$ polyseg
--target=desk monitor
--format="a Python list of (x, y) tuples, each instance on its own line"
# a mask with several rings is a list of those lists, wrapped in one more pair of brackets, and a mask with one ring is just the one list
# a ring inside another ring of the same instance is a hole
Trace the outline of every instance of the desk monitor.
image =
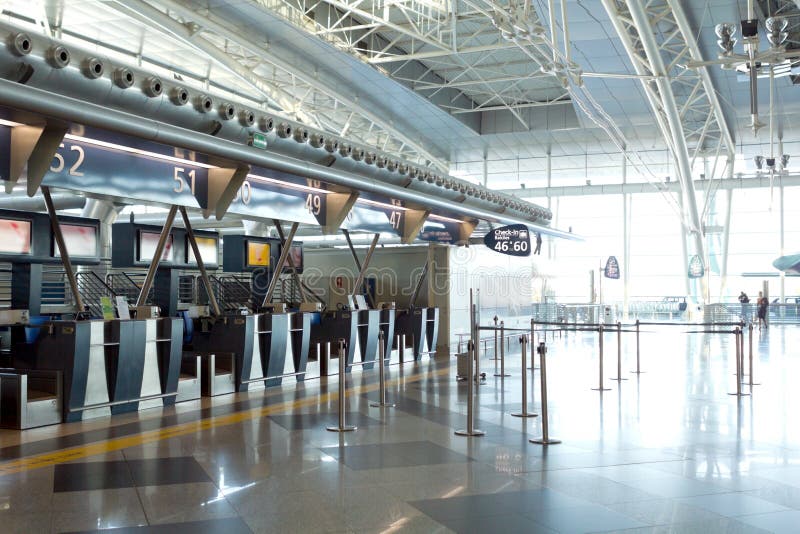
[(14, 219), (0, 219), (0, 253), (7, 254), (23, 254), (27, 255), (31, 254), (31, 242), (32, 226), (31, 221)]
[[(144, 262), (151, 262), (155, 253), (156, 248), (160, 237), (159, 233), (140, 230), (138, 236), (138, 251), (137, 260)], [(160, 262), (172, 262), (174, 250), (173, 243), (173, 235), (169, 234)]]
[[(66, 224), (62, 223), (60, 226), (65, 244), (70, 257), (81, 258), (95, 258), (99, 255), (98, 250), (98, 244), (97, 227), (93, 226), (74, 224)], [(53, 243), (53, 257), (60, 257), (60, 252), (54, 238)]]
[(270, 244), (266, 243), (251, 241), (246, 241), (246, 267), (270, 267)]
[[(214, 237), (199, 236), (195, 236), (195, 240), (202, 258), (204, 265), (217, 265), (218, 261), (218, 239)], [(196, 265), (197, 263), (195, 256), (187, 235), (186, 242), (186, 263), (192, 265)]]
[[(303, 250), (302, 243), (296, 243), (291, 246), (289, 255), (297, 272), (302, 274), (303, 268), (304, 255)], [(287, 258), (287, 261), (284, 267), (285, 272), (291, 272), (291, 265)]]

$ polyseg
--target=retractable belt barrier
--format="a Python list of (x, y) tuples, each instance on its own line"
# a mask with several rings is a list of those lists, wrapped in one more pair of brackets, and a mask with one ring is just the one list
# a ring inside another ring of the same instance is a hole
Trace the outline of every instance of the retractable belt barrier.
[(386, 397), (385, 368), (386, 362), (383, 331), (381, 330), (378, 335), (379, 345), (379, 401), (371, 403), (370, 406), (373, 407), (387, 408), (396, 406), (395, 404), (386, 402)]
[(547, 351), (545, 342), (540, 342), (537, 348), (537, 351), (540, 357), (540, 373), (541, 409), (542, 415), (541, 419), (542, 427), (542, 437), (528, 440), (531, 443), (545, 445), (557, 444), (561, 443), (561, 440), (549, 437), (549, 425), (548, 410), (547, 389), (546, 366), (546, 360), (545, 356)]
[(345, 345), (346, 343), (344, 339), (338, 339), (339, 349), (338, 353), (339, 367), (338, 412), (338, 426), (329, 426), (325, 429), (332, 432), (347, 432), (354, 431), (358, 428), (354, 426), (348, 426), (346, 423), (346, 413), (345, 409), (346, 397), (346, 354)]
[(522, 388), (522, 407), (521, 412), (511, 414), (512, 416), (524, 418), (537, 417), (539, 414), (528, 412), (527, 401), (527, 385), (528, 379), (526, 371), (527, 370), (526, 359), (528, 343), (528, 336), (524, 334), (519, 337), (519, 339), (521, 346), (521, 356), (522, 370), (521, 374), (522, 382), (521, 380)]

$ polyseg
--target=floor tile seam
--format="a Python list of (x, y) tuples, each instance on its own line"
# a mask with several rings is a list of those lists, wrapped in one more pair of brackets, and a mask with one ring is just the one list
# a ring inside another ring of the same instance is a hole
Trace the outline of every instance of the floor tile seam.
[[(317, 404), (323, 405), (337, 397), (336, 393), (331, 392), (315, 397), (308, 397), (229, 414), (223, 416), (206, 418), (156, 430), (77, 446), (24, 457), (0, 463), (0, 476), (48, 466), (131, 447), (165, 440), (211, 429), (217, 427), (240, 423), (249, 420), (283, 412), (289, 409)], [(427, 370), (409, 376), (396, 379), (397, 383), (414, 382), (429, 374)], [(435, 375), (450, 373), (450, 367), (430, 371)], [(378, 388), (377, 384), (358, 387), (361, 390)], [(356, 395), (362, 392), (350, 390), (346, 396)]]
[[(146, 521), (148, 525), (152, 525), (151, 519), (148, 515), (147, 509), (144, 504), (143, 498), (139, 487), (135, 485), (135, 480), (133, 488), (137, 496), (137, 499), (141, 508)], [(131, 475), (132, 477), (132, 472)]]
[[(521, 471), (521, 474), (530, 473), (541, 473), (555, 471), (563, 471), (580, 470), (600, 468), (611, 467), (616, 467), (632, 465), (647, 465), (657, 463), (667, 463), (682, 460), (661, 460), (657, 461), (639, 462), (616, 464), (609, 464), (600, 466), (556, 467), (545, 469), (533, 469), (526, 471)], [(596, 475), (612, 481), (624, 484), (624, 482), (611, 479), (602, 475)], [(664, 472), (668, 475), (670, 473)], [(695, 480), (693, 479), (687, 479), (688, 480)]]

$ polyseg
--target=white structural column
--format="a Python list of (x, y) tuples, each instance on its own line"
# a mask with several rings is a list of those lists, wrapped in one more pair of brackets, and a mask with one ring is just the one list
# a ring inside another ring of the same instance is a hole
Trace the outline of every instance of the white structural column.
[[(689, 60), (699, 61), (703, 59), (693, 31), (683, 10), (683, 3), (679, 0), (601, 0), (637, 74), (642, 77), (641, 82), (656, 122), (672, 154), (676, 164), (682, 215), (682, 233), (688, 237), (694, 253), (706, 258), (701, 218), (691, 177), (692, 167), (696, 160), (711, 155), (732, 156), (735, 149), (731, 135), (710, 77), (705, 68), (695, 70), (680, 68)], [(693, 296), (700, 298), (705, 294), (698, 283)]]
[[(631, 228), (630, 221), (630, 213), (629, 204), (631, 200), (631, 195), (626, 193), (622, 193), (623, 205), (623, 257), (622, 262), (623, 292), (623, 318), (627, 321), (629, 314), (629, 294), (630, 272), (631, 259), (630, 250), (630, 243), (631, 239), (630, 232)], [(622, 158), (622, 180), (623, 184), (627, 183), (627, 156), (623, 151)]]
[(674, 155), (682, 188), (681, 197), (689, 233), (694, 243), (694, 253), (704, 258), (704, 245), (702, 233), (702, 223), (700, 219), (693, 182), (689, 154), (677, 105), (660, 52), (654, 36), (652, 25), (639, 0), (627, 1), (632, 19), (638, 30), (641, 42), (651, 66), (651, 70), (658, 76), (655, 81), (661, 98), (661, 102), (667, 121), (671, 136)]
[[(549, 190), (552, 185), (552, 158), (551, 151), (549, 148), (546, 155), (546, 177), (547, 189)], [(548, 259), (553, 259), (555, 254), (555, 239), (548, 239)], [(547, 199), (547, 208), (552, 212), (552, 199), (548, 194)], [(558, 227), (557, 222), (554, 227)], [(556, 216), (557, 218), (557, 211)]]
[[(730, 237), (730, 226), (732, 209), (733, 195), (733, 189), (726, 189), (726, 206), (725, 219), (723, 229), (720, 264), (720, 288), (719, 297), (721, 301), (725, 295), (726, 291), (728, 271), (728, 260)], [(730, 156), (728, 160), (727, 171), (727, 176), (728, 180), (733, 180), (734, 157)]]
[[(779, 214), (780, 240), (779, 244), (780, 248), (779, 253), (779, 257), (785, 255), (785, 191), (782, 183), (779, 188)], [(785, 271), (780, 271), (780, 303), (785, 303)]]

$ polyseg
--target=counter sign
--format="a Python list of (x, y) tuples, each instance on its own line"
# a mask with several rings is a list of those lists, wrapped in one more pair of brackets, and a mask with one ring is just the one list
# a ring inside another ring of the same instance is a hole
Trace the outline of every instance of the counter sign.
[(510, 225), (495, 229), (486, 234), (484, 238), (484, 244), (489, 248), (499, 253), (513, 256), (524, 257), (529, 256), (531, 252), (530, 239), (530, 233), (526, 225)]

